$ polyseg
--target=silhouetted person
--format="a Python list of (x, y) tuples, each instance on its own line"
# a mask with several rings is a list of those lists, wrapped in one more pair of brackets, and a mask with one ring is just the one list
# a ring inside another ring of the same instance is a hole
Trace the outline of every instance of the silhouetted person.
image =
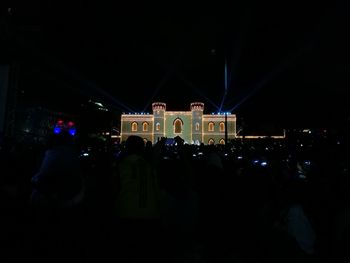
[(210, 262), (214, 262), (221, 261), (224, 254), (224, 247), (223, 239), (221, 237), (226, 234), (227, 229), (223, 223), (226, 211), (225, 202), (226, 184), (225, 180), (223, 162), (217, 147), (213, 145), (208, 145), (205, 150), (204, 169), (200, 184), (199, 195), (200, 193), (200, 220), (201, 234), (203, 234), (203, 238), (206, 247), (207, 259)]
[(36, 253), (37, 259), (49, 260), (50, 261), (61, 257), (65, 258), (68, 254), (73, 260), (82, 255), (79, 251), (81, 247), (79, 238), (80, 216), (79, 206), (83, 199), (84, 193), (84, 188), (80, 168), (79, 160), (73, 144), (73, 139), (68, 132), (63, 131), (59, 134), (53, 136), (50, 147), (46, 152), (40, 168), (38, 172), (32, 179), (33, 189), (31, 199), (32, 205), (36, 212), (34, 220), (36, 224), (33, 228), (34, 234), (37, 240), (33, 242), (35, 245), (34, 253)]
[(147, 161), (152, 164), (154, 164), (154, 155), (153, 150), (152, 143), (151, 141), (147, 141), (145, 145), (145, 147), (144, 156)]
[(119, 177), (120, 188), (115, 204), (116, 214), (119, 220), (121, 234), (121, 243), (127, 246), (123, 250), (124, 256), (129, 260), (139, 260), (159, 252), (155, 244), (151, 245), (150, 240), (156, 238), (160, 226), (159, 187), (155, 172), (150, 163), (145, 160), (144, 155), (144, 142), (142, 138), (138, 136), (130, 136), (127, 140), (125, 146), (125, 152), (117, 166), (117, 174)]
[(52, 139), (50, 148), (45, 153), (45, 155), (38, 173), (32, 178), (33, 189), (32, 196), (32, 204), (43, 208), (58, 209), (72, 207), (78, 204), (82, 201), (83, 195), (83, 183), (78, 156), (73, 145), (73, 138), (67, 133), (69, 132), (62, 131), (62, 133), (54, 136)]

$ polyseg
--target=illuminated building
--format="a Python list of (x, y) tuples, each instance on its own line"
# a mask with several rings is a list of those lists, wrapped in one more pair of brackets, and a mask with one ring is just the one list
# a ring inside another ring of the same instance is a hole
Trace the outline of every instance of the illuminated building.
[(155, 102), (152, 105), (153, 114), (137, 113), (122, 114), (121, 119), (121, 140), (124, 141), (131, 135), (136, 135), (141, 137), (146, 141), (152, 141), (153, 144), (163, 137), (172, 138), (179, 136), (188, 144), (198, 144), (202, 143), (207, 144), (225, 144), (225, 119), (227, 116), (227, 139), (232, 139), (236, 138), (236, 115), (229, 113), (203, 114), (204, 108), (204, 103), (198, 102), (191, 103), (190, 107), (190, 111), (166, 111), (166, 104), (161, 102)]

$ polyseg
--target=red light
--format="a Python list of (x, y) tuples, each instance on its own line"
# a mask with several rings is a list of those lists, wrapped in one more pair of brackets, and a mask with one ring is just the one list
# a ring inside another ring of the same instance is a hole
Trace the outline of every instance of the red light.
[(63, 120), (58, 120), (57, 123), (58, 125), (62, 125), (63, 124)]
[(74, 126), (74, 122), (70, 121), (69, 123), (68, 121), (68, 126), (70, 127)]

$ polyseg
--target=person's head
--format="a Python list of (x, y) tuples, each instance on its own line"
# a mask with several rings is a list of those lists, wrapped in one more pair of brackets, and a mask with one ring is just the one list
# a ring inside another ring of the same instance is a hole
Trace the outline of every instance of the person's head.
[(151, 150), (152, 148), (152, 142), (151, 141), (147, 141), (145, 147), (147, 148), (145, 149)]
[(125, 149), (127, 154), (143, 154), (144, 148), (144, 140), (139, 136), (138, 136), (133, 135), (128, 137), (125, 143)]
[(74, 140), (72, 135), (70, 135), (68, 131), (63, 130), (58, 134), (53, 134), (49, 139), (48, 144), (49, 148), (57, 146), (69, 146), (73, 145)]

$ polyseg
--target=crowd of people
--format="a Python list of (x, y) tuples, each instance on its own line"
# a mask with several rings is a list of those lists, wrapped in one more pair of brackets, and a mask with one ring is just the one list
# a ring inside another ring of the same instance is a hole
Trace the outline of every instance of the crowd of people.
[(161, 262), (337, 262), (349, 260), (347, 249), (350, 243), (350, 177), (349, 141), (342, 136), (292, 137), (281, 139), (234, 140), (224, 145), (186, 145), (181, 140), (169, 146), (165, 137), (153, 145), (137, 136), (130, 136), (125, 143), (115, 145), (96, 140), (83, 144), (64, 131), (59, 134), (53, 134), (45, 147), (21, 144), (6, 140), (1, 144), (0, 159), (2, 172), (0, 189), (2, 216), (2, 243), (6, 244), (4, 255), (14, 260), (24, 254), (36, 261), (61, 261), (65, 259), (88, 262), (114, 259), (120, 262), (137, 262), (141, 260)]

